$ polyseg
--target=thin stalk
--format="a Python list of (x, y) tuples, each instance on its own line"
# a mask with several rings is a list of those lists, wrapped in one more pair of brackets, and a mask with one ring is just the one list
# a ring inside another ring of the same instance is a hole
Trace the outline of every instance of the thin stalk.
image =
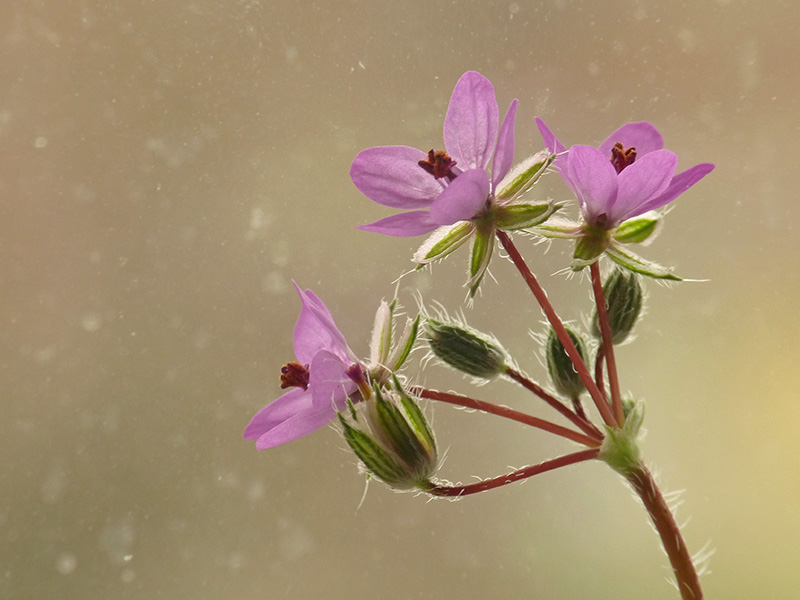
[(439, 401), (478, 410), (513, 420), (551, 433), (592, 448), (598, 448), (602, 442), (602, 438), (585, 435), (567, 428), (533, 416), (502, 406), (455, 394), (418, 387), (411, 389), (412, 394), (422, 398)]
[(609, 383), (610, 391), (614, 413), (617, 422), (621, 427), (625, 421), (621, 398), (618, 374), (616, 366), (615, 356), (606, 303), (602, 287), (602, 282), (598, 262), (594, 262), (590, 267), (593, 289), (596, 303), (598, 320), (600, 327)]
[(498, 229), (496, 235), (538, 302), (541, 308), (557, 335), (581, 379), (592, 398), (598, 411), (606, 424), (612, 427), (617, 427), (617, 422), (609, 405), (591, 376), (587, 367), (548, 299), (546, 294), (527, 265), (511, 239), (504, 231)]
[(479, 482), (462, 486), (453, 486), (441, 485), (432, 483), (430, 488), (423, 490), (433, 496), (458, 497), (490, 490), (536, 475), (573, 464), (597, 458), (600, 449), (592, 448), (546, 461), (541, 463), (523, 468), (508, 474)]
[(605, 396), (604, 380), (603, 373), (603, 362), (605, 354), (604, 347), (601, 341), (598, 348), (595, 359), (595, 381), (602, 394)]
[(517, 371), (506, 366), (505, 375), (532, 392), (589, 435), (602, 438), (602, 433), (583, 416), (578, 415), (559, 400), (547, 392), (540, 386)]
[(702, 600), (703, 594), (697, 573), (692, 560), (674, 517), (648, 469), (643, 465), (639, 465), (625, 475), (627, 479), (642, 500), (661, 539), (665, 550), (668, 556), (683, 600)]

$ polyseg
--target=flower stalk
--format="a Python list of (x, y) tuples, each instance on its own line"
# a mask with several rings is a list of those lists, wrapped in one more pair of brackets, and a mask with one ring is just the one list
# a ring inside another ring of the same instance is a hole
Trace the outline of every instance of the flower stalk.
[(617, 422), (605, 398), (598, 387), (561, 321), (548, 299), (546, 294), (536, 278), (527, 265), (508, 234), (498, 229), (496, 235), (507, 252), (533, 294), (573, 363), (586, 388), (593, 400), (604, 422), (609, 426), (616, 426)]
[(608, 312), (603, 290), (598, 262), (593, 262), (590, 267), (591, 276), (597, 311), (597, 316), (602, 336), (602, 348), (604, 352), (614, 415), (617, 422), (620, 426), (624, 424), (625, 418), (623, 412), (618, 375), (615, 358), (614, 349), (609, 323)]

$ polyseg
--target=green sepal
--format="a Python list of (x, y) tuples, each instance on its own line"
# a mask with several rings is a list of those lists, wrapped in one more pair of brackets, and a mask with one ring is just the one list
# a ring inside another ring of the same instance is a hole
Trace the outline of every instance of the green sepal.
[(393, 378), (395, 387), (400, 395), (403, 408), (409, 424), (414, 431), (416, 435), (417, 440), (423, 445), (430, 456), (436, 457), (437, 453), (436, 441), (433, 433), (424, 414), (415, 399), (406, 393), (398, 379), (395, 375)]
[(525, 159), (513, 167), (509, 173), (505, 176), (498, 186), (496, 193), (498, 199), (503, 200), (520, 195), (529, 189), (539, 179), (546, 169), (554, 160), (556, 155), (546, 151), (542, 151)]
[(606, 251), (608, 257), (621, 266), (636, 273), (657, 279), (673, 281), (683, 281), (683, 279), (673, 273), (671, 269), (660, 265), (642, 258), (617, 244), (612, 244)]
[(448, 229), (442, 228), (433, 233), (423, 244), (417, 251), (414, 256), (414, 261), (422, 265), (441, 259), (453, 252), (466, 242), (474, 228), (472, 222), (468, 221), (463, 221), (455, 224)]
[(546, 238), (569, 239), (575, 239), (580, 237), (582, 231), (579, 223), (563, 217), (556, 216), (547, 220), (538, 226), (529, 229), (529, 232)]
[(471, 298), (474, 296), (490, 263), (492, 254), (494, 247), (494, 237), (495, 229), (492, 224), (480, 223), (475, 233), (470, 260), (470, 278), (467, 284), (469, 287), (469, 294)]
[(571, 267), (573, 271), (578, 271), (592, 264), (606, 251), (611, 241), (611, 235), (608, 230), (586, 224), (583, 228), (583, 235), (577, 239), (573, 256), (573, 261)]
[(499, 206), (496, 211), (496, 224), (498, 228), (505, 230), (511, 231), (533, 227), (539, 225), (545, 221), (559, 209), (563, 206), (550, 202), (544, 202), (540, 203), (522, 203)]
[(400, 410), (394, 403), (389, 401), (384, 398), (379, 386), (374, 386), (375, 402), (374, 406), (378, 426), (372, 428), (374, 433), (403, 461), (410, 467), (412, 471), (416, 471), (429, 462), (429, 455), (418, 439)]
[(399, 370), (408, 358), (413, 348), (416, 341), (419, 329), (419, 325), (421, 320), (421, 315), (418, 313), (414, 320), (410, 324), (406, 326), (406, 340), (399, 355), (395, 360), (391, 368), (392, 372)]
[(390, 485), (396, 486), (400, 482), (407, 481), (406, 469), (387, 451), (376, 441), (364, 431), (353, 427), (339, 413), (339, 419), (342, 425), (345, 440), (370, 473)]
[(613, 235), (614, 238), (617, 242), (625, 244), (646, 242), (657, 230), (661, 223), (660, 215), (654, 212), (650, 212), (628, 220), (619, 225)]

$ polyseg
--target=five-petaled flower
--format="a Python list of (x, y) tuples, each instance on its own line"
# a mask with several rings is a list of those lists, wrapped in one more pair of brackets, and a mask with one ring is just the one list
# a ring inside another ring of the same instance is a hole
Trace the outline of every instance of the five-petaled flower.
[(353, 183), (368, 198), (380, 204), (406, 211), (358, 228), (394, 236), (416, 236), (438, 231), (417, 253), (414, 260), (423, 264), (449, 254), (475, 234), (469, 281), (473, 293), (486, 270), (493, 248), (495, 227), (513, 230), (535, 225), (545, 220), (556, 208), (550, 203), (523, 203), (517, 201), (550, 163), (550, 155), (535, 156), (510, 173), (514, 152), (514, 126), (518, 100), (513, 100), (501, 124), (493, 85), (477, 72), (470, 71), (461, 76), (453, 91), (444, 122), (443, 135), (446, 151), (431, 149), (427, 152), (406, 146), (386, 146), (370, 148), (359, 153), (353, 161), (350, 172)]
[(281, 369), (281, 388), (294, 387), (256, 414), (244, 431), (244, 439), (255, 439), (258, 450), (276, 446), (302, 437), (320, 428), (334, 419), (338, 413), (346, 409), (348, 400), (352, 395), (358, 400), (359, 388), (367, 385), (365, 373), (323, 302), (310, 290), (303, 291), (295, 284), (302, 303), (301, 311), (294, 329), (294, 348), (297, 362), (291, 361)]
[(674, 153), (663, 148), (663, 137), (650, 122), (631, 122), (617, 129), (597, 148), (583, 145), (574, 145), (568, 150), (540, 118), (535, 119), (548, 150), (557, 155), (555, 165), (562, 178), (577, 196), (584, 223), (577, 234), (578, 241), (575, 257), (578, 268), (594, 262), (605, 250), (610, 249), (609, 256), (615, 260), (620, 256), (618, 242), (643, 241), (655, 228), (655, 220), (645, 220), (637, 227), (619, 227), (626, 222), (667, 205), (713, 170), (714, 164), (701, 163), (675, 175), (678, 159)]

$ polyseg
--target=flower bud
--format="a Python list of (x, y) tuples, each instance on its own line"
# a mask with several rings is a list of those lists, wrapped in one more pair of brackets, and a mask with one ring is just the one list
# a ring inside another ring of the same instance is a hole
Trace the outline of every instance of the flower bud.
[(429, 317), (425, 320), (429, 344), (434, 354), (445, 363), (458, 370), (475, 377), (489, 380), (504, 372), (506, 368), (507, 354), (495, 339), (464, 325), (443, 322)]
[(395, 377), (395, 390), (382, 390), (377, 384), (374, 388), (374, 395), (367, 401), (366, 418), (369, 428), (369, 432), (350, 425), (340, 412), (339, 416), (346, 441), (371, 474), (395, 489), (427, 488), (430, 480), (438, 465), (438, 455), (433, 434), (421, 410), (414, 399), (405, 392)]
[[(641, 313), (643, 305), (643, 289), (638, 277), (635, 273), (620, 269), (615, 269), (603, 285), (603, 292), (605, 297), (612, 340), (615, 345), (622, 343), (629, 337)], [(595, 337), (602, 339), (596, 309), (592, 319), (592, 332)]]
[[(546, 362), (551, 381), (557, 392), (571, 399), (579, 397), (585, 387), (565, 349), (554, 330), (550, 328), (546, 344)], [(586, 360), (585, 344), (581, 335), (565, 323), (565, 328), (582, 359)]]

